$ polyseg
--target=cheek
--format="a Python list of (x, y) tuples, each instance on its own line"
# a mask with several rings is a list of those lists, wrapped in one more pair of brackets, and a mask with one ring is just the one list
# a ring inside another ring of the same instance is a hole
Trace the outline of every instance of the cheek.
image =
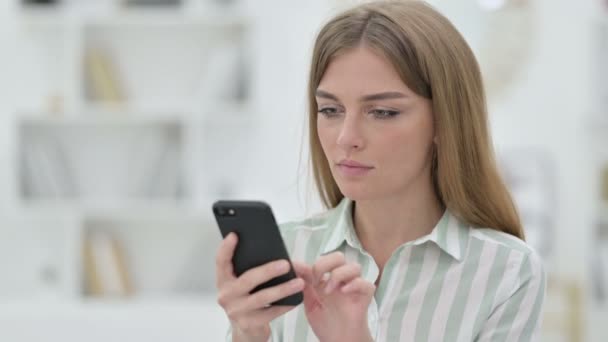
[(394, 169), (415, 168), (419, 167), (425, 162), (428, 150), (432, 141), (433, 132), (432, 125), (428, 125), (426, 122), (414, 125), (406, 125), (387, 130), (381, 136), (382, 145), (378, 151), (383, 159), (394, 165)]
[(319, 123), (317, 123), (317, 134), (322, 147), (326, 154), (328, 152), (328, 148), (332, 145), (332, 142), (334, 138), (333, 130), (329, 127), (326, 125)]

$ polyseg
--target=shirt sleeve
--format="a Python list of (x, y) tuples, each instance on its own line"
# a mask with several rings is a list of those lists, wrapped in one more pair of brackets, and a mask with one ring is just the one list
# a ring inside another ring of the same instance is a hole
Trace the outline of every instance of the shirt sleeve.
[(535, 341), (539, 339), (540, 327), (542, 320), (542, 312), (546, 289), (546, 273), (539, 256), (534, 252), (530, 252), (523, 258), (517, 277), (514, 288), (509, 295), (496, 306), (483, 326), (475, 341), (481, 342), (502, 341)]

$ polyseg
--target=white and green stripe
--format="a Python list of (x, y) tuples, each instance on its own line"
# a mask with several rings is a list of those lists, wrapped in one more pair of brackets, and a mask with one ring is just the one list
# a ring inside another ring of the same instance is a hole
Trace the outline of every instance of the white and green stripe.
[[(368, 310), (368, 325), (376, 341), (531, 341), (537, 339), (546, 287), (546, 275), (540, 258), (526, 243), (512, 236), (493, 229), (467, 226), (447, 210), (430, 234), (404, 244), (395, 250), (385, 266), (376, 293)], [(337, 207), (315, 217), (282, 225), (281, 230), (292, 258), (312, 264), (319, 256), (335, 251), (342, 251), (348, 261), (358, 262), (362, 268), (362, 275), (368, 282), (376, 282), (380, 270), (370, 255), (364, 251), (356, 235), (352, 221), (352, 201), (344, 199)], [(312, 342), (317, 340), (307, 321), (301, 306), (272, 322), (272, 342)]]

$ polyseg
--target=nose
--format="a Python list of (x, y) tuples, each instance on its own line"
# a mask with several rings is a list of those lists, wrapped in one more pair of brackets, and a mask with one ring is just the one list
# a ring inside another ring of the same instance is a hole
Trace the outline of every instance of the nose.
[(362, 133), (362, 124), (360, 118), (356, 115), (350, 115), (346, 114), (344, 119), (340, 128), (340, 132), (337, 140), (337, 144), (342, 148), (347, 151), (354, 149), (359, 150), (364, 147), (364, 141)]

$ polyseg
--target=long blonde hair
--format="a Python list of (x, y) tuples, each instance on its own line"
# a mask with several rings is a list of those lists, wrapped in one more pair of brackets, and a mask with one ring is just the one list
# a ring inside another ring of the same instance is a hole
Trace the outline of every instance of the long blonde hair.
[(315, 92), (328, 65), (333, 58), (364, 43), (387, 58), (399, 73), (404, 83), (417, 94), (431, 100), (438, 143), (434, 151), (431, 173), (436, 193), (442, 204), (461, 220), (475, 227), (486, 227), (502, 231), (524, 240), (524, 234), (518, 214), (512, 199), (497, 169), (490, 135), (488, 130), (486, 101), (479, 66), (469, 46), (450, 21), (430, 6), (420, 1), (378, 1), (360, 5), (338, 15), (325, 24), (317, 36), (314, 47), (309, 78), (308, 96), (309, 108), (309, 140), (313, 175), (320, 197), (327, 208), (334, 208), (344, 197), (332, 176), (317, 133), (317, 107)]

